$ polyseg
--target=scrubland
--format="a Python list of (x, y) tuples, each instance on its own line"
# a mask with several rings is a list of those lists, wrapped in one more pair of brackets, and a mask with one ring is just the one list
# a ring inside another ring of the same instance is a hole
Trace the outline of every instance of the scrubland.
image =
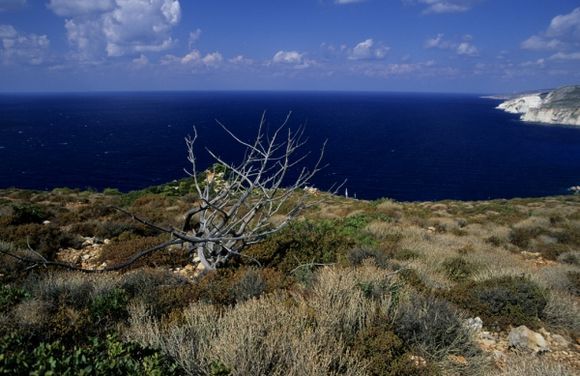
[[(245, 250), (244, 254), (216, 272), (200, 273), (185, 251), (177, 247), (160, 251), (119, 272), (89, 274), (50, 267), (27, 268), (19, 260), (3, 254), (0, 266), (0, 374), (26, 374), (265, 375), (574, 375), (580, 370), (580, 196), (466, 202), (454, 201), (431, 202), (361, 201), (318, 193), (319, 203), (282, 231)], [(49, 260), (59, 260), (94, 269), (123, 262), (134, 253), (164, 241), (167, 237), (111, 208), (114, 204), (159, 224), (176, 225), (194, 198), (183, 183), (123, 194), (111, 189), (101, 192), (61, 189), (45, 192), (10, 189), (0, 191), (0, 250), (22, 256), (34, 250)], [(509, 329), (522, 325), (566, 343), (543, 354), (514, 350), (504, 345)], [(483, 329), (471, 329), (466, 319), (481, 317)]]

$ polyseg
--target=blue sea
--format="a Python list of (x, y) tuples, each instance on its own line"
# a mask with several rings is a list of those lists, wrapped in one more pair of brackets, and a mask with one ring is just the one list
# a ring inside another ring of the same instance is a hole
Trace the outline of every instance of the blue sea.
[(243, 138), (251, 140), (263, 110), (273, 129), (292, 110), (290, 125), (293, 129), (304, 123), (309, 141), (306, 148), (316, 154), (324, 140), (328, 140), (325, 161), (328, 165), (314, 180), (313, 184), (323, 190), (344, 180), (350, 196), (367, 199), (386, 197), (406, 201), (452, 199), (473, 200), (566, 194), (568, 187), (580, 184), (580, 128), (521, 123), (516, 116), (493, 109), (500, 101), (469, 95), (374, 93), (295, 92), (156, 92), (150, 93), (36, 94), (0, 94), (0, 188), (12, 187), (42, 189), (59, 187), (94, 188), (116, 187), (125, 192), (185, 177), (184, 168), (189, 168), (184, 140), (196, 125), (199, 135), (197, 153), (201, 168), (212, 163), (204, 148), (208, 147), (230, 162), (239, 160), (241, 152), (216, 123), (216, 118)]

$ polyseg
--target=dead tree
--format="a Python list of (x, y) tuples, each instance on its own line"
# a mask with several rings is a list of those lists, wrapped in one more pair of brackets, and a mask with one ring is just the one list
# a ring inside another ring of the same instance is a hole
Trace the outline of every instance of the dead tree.
[[(256, 137), (251, 143), (243, 140), (218, 121), (219, 126), (245, 150), (241, 162), (235, 163), (227, 161), (211, 150), (205, 148), (219, 167), (199, 173), (194, 148), (198, 135), (194, 126), (193, 136), (185, 139), (191, 168), (185, 171), (191, 177), (197, 198), (190, 210), (185, 213), (183, 223), (179, 228), (156, 225), (121, 208), (116, 208), (141, 223), (171, 236), (169, 241), (138, 253), (124, 263), (98, 270), (103, 271), (118, 270), (129, 266), (141, 258), (170, 246), (181, 245), (192, 258), (198, 258), (206, 270), (213, 270), (225, 264), (231, 257), (240, 255), (247, 246), (254, 244), (281, 230), (306, 207), (313, 202), (312, 195), (307, 188), (313, 177), (323, 168), (321, 164), (326, 142), (322, 147), (311, 168), (302, 167), (302, 163), (309, 157), (309, 153), (300, 153), (306, 142), (303, 126), (294, 132), (288, 128), (290, 112), (281, 125), (271, 135), (267, 130), (265, 115), (261, 117)], [(84, 271), (93, 271), (58, 262), (50, 262), (38, 256), (28, 260), (32, 267), (49, 265)], [(23, 256), (17, 256), (21, 262)]]
[[(324, 143), (317, 159), (312, 168), (299, 167), (309, 154), (297, 154), (305, 143), (303, 127), (294, 132), (287, 128), (290, 112), (279, 128), (269, 135), (266, 130), (266, 122), (264, 114), (260, 121), (257, 134), (253, 142), (246, 142), (237, 136), (221, 123), (217, 122), (223, 130), (245, 149), (242, 161), (236, 164), (225, 160), (211, 150), (206, 149), (223, 171), (207, 171), (203, 180), (200, 179), (194, 148), (198, 133), (194, 127), (194, 136), (186, 138), (186, 142), (191, 169), (187, 171), (193, 180), (198, 199), (194, 206), (185, 214), (183, 226), (179, 231), (173, 229), (169, 232), (173, 237), (182, 241), (191, 254), (195, 254), (206, 269), (213, 270), (223, 265), (230, 257), (241, 254), (245, 247), (261, 241), (269, 235), (279, 231), (301, 212), (307, 204), (308, 193), (304, 191), (314, 175), (320, 171), (322, 158), (324, 153)], [(285, 184), (290, 172), (297, 174), (289, 184)]]

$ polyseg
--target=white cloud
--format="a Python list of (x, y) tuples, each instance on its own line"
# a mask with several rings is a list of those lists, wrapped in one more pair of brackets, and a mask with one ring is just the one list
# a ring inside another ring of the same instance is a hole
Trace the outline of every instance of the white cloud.
[(458, 45), (458, 46), (456, 51), (458, 55), (471, 56), (477, 56), (479, 53), (478, 48), (468, 42), (463, 42)]
[(148, 59), (145, 55), (141, 54), (140, 57), (133, 59), (132, 61), (135, 65), (140, 66), (144, 66), (149, 64), (149, 60)]
[(359, 43), (351, 50), (349, 52), (348, 58), (352, 60), (362, 60), (383, 59), (387, 54), (390, 48), (381, 44), (375, 44), (373, 39), (369, 38)]
[(550, 57), (550, 60), (580, 60), (580, 52), (574, 52), (570, 53), (558, 52)]
[(482, 0), (403, 0), (404, 3), (413, 4), (420, 4), (425, 6), (423, 13), (428, 14), (454, 13), (458, 13), (467, 11)]
[(253, 60), (242, 55), (238, 55), (228, 60), (230, 63), (236, 65), (251, 65), (255, 62)]
[(193, 45), (194, 44), (198, 41), (201, 36), (202, 30), (198, 28), (198, 29), (189, 33), (189, 37), (188, 41), (189, 49), (191, 49)]
[(444, 34), (439, 34), (432, 38), (427, 39), (424, 44), (425, 48), (431, 49), (434, 48), (448, 50), (454, 50), (457, 55), (468, 56), (475, 56), (479, 55), (479, 51), (477, 47), (471, 43), (473, 37), (470, 35), (464, 35), (460, 42), (445, 39)]
[(451, 42), (444, 39), (444, 34), (441, 33), (436, 36), (432, 38), (427, 39), (425, 43), (425, 48), (433, 48), (446, 49), (453, 48), (454, 46)]
[(272, 62), (276, 63), (289, 64), (293, 64), (295, 65), (303, 63), (303, 54), (296, 51), (288, 51), (280, 50), (272, 57)]
[(216, 66), (220, 64), (223, 60), (223, 56), (218, 52), (212, 52), (203, 57), (201, 60), (206, 66)]
[(177, 64), (190, 67), (199, 68), (205, 68), (216, 67), (220, 65), (224, 59), (221, 53), (217, 52), (207, 53), (209, 54), (203, 55), (198, 49), (194, 49), (182, 57), (177, 56), (173, 55), (165, 55), (161, 61), (161, 65)]
[(580, 7), (567, 14), (557, 16), (552, 19), (546, 31), (530, 37), (521, 43), (521, 48), (531, 50), (567, 50), (580, 48)]
[(40, 35), (29, 33), (23, 33), (19, 32), (11, 25), (0, 25), (0, 60), (5, 64), (14, 64), (39, 65), (47, 61), (50, 42), (46, 35)]
[(175, 40), (171, 36), (171, 29), (180, 22), (181, 12), (179, 0), (51, 0), (48, 6), (55, 14), (66, 17), (65, 26), (69, 42), (76, 50), (74, 57), (85, 60), (98, 59), (104, 56), (119, 56), (167, 50), (175, 44)]
[(552, 39), (541, 36), (532, 36), (520, 44), (521, 48), (531, 50), (546, 50), (557, 49), (562, 47), (562, 42), (556, 39)]
[(0, 0), (0, 12), (5, 11), (14, 10), (22, 7), (26, 4), (26, 0)]
[(564, 15), (559, 15), (553, 18), (548, 29), (546, 33), (549, 36), (559, 37), (568, 35), (576, 40), (580, 39), (580, 6), (568, 14)]

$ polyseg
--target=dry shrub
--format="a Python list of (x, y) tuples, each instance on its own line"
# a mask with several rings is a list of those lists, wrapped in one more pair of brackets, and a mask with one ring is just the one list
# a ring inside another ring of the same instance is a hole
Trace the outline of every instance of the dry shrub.
[(401, 238), (401, 233), (399, 228), (390, 223), (382, 221), (373, 221), (366, 226), (365, 230), (375, 237), (381, 240), (390, 240), (397, 243)]
[(551, 293), (547, 300), (547, 304), (544, 310), (544, 315), (543, 320), (551, 327), (557, 330), (564, 330), (575, 336), (580, 335), (580, 304), (571, 296), (567, 294), (558, 292), (551, 292)]
[(559, 362), (550, 361), (540, 358), (535, 358), (525, 357), (509, 357), (505, 368), (500, 372), (495, 370), (487, 375), (492, 376), (570, 376), (577, 375), (576, 372), (567, 366)]
[(447, 301), (433, 297), (426, 297), (416, 294), (412, 294), (402, 304), (395, 317), (394, 332), (407, 343), (416, 347), (431, 359), (441, 360), (450, 354), (469, 356), (473, 356), (477, 353), (472, 342), (471, 334), (463, 323), (463, 316)]
[[(365, 374), (367, 364), (349, 351), (347, 343), (354, 340), (358, 334), (379, 316), (392, 317), (394, 306), (391, 293), (394, 283), (387, 272), (369, 265), (354, 269), (325, 268), (318, 272), (315, 284), (305, 297), (286, 293), (270, 294), (258, 300), (253, 299), (229, 308), (220, 308), (202, 303), (195, 303), (183, 312), (183, 324), (165, 327), (158, 321), (152, 319), (143, 306), (134, 306), (131, 311), (130, 326), (127, 332), (128, 337), (145, 345), (157, 348), (174, 357), (189, 374), (206, 374), (216, 370), (228, 371), (233, 375), (330, 375), (334, 374), (353, 375)], [(383, 289), (383, 293), (368, 297), (368, 286)]]
[[(111, 265), (118, 264), (124, 262), (134, 255), (140, 252), (158, 245), (166, 241), (165, 236), (155, 236), (131, 238), (124, 240), (119, 240), (111, 242), (103, 247), (99, 257), (98, 262), (106, 262)], [(168, 248), (154, 253), (151, 255), (134, 263), (131, 268), (147, 265), (148, 266), (157, 266), (161, 265), (180, 266), (187, 262), (187, 251), (173, 248)]]

